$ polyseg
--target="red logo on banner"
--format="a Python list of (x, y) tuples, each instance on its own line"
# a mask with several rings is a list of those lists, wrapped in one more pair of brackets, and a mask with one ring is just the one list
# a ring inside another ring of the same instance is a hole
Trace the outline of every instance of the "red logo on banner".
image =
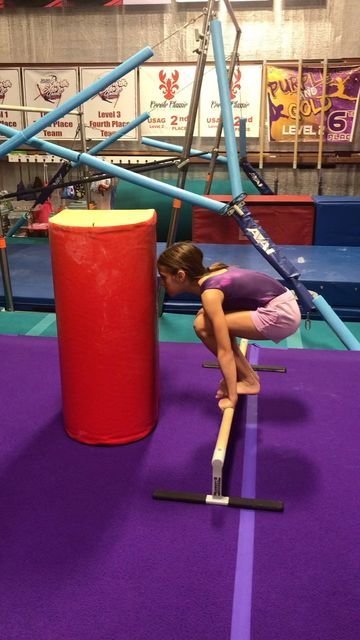
[(158, 89), (162, 90), (164, 97), (169, 100), (175, 97), (176, 92), (179, 88), (179, 84), (176, 84), (179, 77), (179, 73), (176, 69), (171, 75), (171, 79), (166, 77), (166, 73), (163, 69), (159, 73), (159, 78), (161, 82)]
[(124, 87), (128, 86), (128, 82), (124, 79), (120, 79), (112, 84), (104, 90), (98, 94), (101, 99), (106, 102), (110, 102), (115, 99), (115, 105)]
[(0, 100), (2, 104), (4, 101), (4, 99), (9, 88), (12, 87), (12, 82), (9, 80), (0, 80)]
[(237, 93), (241, 88), (240, 82), (241, 78), (241, 73), (240, 69), (236, 69), (233, 75), (232, 81), (230, 87), (230, 99), (233, 100), (237, 97)]
[(42, 80), (36, 85), (39, 92), (35, 99), (36, 99), (40, 96), (46, 101), (52, 103), (56, 101), (60, 102), (61, 97), (65, 89), (69, 87), (69, 83), (66, 79), (62, 80), (58, 80), (57, 75), (51, 75), (51, 76), (40, 79)]
[(66, 4), (66, 0), (53, 0), (52, 2), (48, 2), (50, 3), (44, 5), (44, 8), (52, 8), (54, 7), (65, 8)]

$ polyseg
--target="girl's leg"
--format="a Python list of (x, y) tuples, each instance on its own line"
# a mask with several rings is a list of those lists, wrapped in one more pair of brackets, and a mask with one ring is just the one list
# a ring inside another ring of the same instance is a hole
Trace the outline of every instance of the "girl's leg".
[[(236, 336), (252, 339), (264, 339), (264, 336), (258, 332), (253, 323), (250, 312), (238, 312), (225, 315), (229, 330), (237, 372), (238, 385), (237, 386), (238, 393), (257, 394), (260, 389), (259, 378), (252, 368), (245, 357), (241, 352), (236, 341)], [(212, 324), (207, 320), (203, 310), (197, 314), (194, 324), (194, 328), (196, 333), (200, 339), (215, 356), (217, 355), (217, 347), (215, 338), (212, 331)], [(227, 394), (227, 390), (222, 380), (216, 396), (220, 398)]]

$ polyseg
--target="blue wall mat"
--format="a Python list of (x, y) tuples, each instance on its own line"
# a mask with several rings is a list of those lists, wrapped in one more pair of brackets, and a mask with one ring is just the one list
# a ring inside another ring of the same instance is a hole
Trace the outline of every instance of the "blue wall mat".
[(317, 196), (314, 197), (315, 207), (315, 224), (314, 245), (320, 245), (347, 246), (360, 246), (360, 197)]
[[(360, 247), (340, 247), (286, 245), (280, 246), (280, 250), (301, 271), (301, 280), (307, 288), (322, 295), (343, 319), (360, 317)], [(49, 242), (41, 239), (19, 239), (9, 239), (8, 246), (8, 255), (14, 300), (16, 310), (54, 310), (54, 297)], [(280, 279), (278, 274), (253, 246), (206, 244), (199, 244), (204, 253), (205, 265), (221, 260), (229, 264), (237, 264), (242, 267), (261, 271)], [(199, 307), (199, 299), (184, 293), (181, 299), (170, 299), (166, 301), (165, 310), (182, 313), (190, 311), (195, 312)], [(4, 294), (2, 280), (0, 275), (0, 308), (4, 303)], [(165, 243), (158, 243), (157, 250), (159, 255), (165, 248)]]

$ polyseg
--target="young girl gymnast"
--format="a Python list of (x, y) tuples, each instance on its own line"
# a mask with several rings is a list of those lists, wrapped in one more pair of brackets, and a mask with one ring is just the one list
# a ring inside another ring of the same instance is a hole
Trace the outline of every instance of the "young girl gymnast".
[(199, 338), (213, 354), (217, 357), (223, 376), (216, 394), (221, 410), (236, 406), (238, 394), (257, 394), (260, 390), (259, 378), (238, 347), (237, 337), (255, 340), (272, 340), (276, 343), (294, 333), (300, 325), (301, 315), (294, 294), (275, 279), (265, 274), (235, 266), (229, 266), (221, 262), (215, 263), (208, 267), (203, 266), (203, 252), (191, 242), (178, 242), (166, 249), (158, 258), (158, 269), (163, 286), (171, 297), (186, 291), (201, 296), (202, 307), (195, 317), (194, 330)]

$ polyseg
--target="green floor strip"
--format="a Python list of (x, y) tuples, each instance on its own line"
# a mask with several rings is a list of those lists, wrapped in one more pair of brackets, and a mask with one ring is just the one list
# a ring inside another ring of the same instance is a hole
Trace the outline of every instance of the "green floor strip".
[(30, 335), (35, 336), (44, 335), (48, 331), (49, 327), (53, 328), (53, 325), (56, 324), (56, 318), (55, 314), (48, 314), (34, 325), (30, 330), (26, 332), (26, 335)]
[(159, 318), (159, 337), (160, 341), (169, 342), (199, 342), (193, 328), (193, 324), (195, 316), (191, 315), (166, 313)]
[(286, 340), (286, 344), (288, 348), (297, 348), (301, 349), (305, 347), (304, 346), (301, 333), (301, 327), (299, 327), (299, 328), (293, 335), (289, 336)]
[[(24, 312), (4, 312), (0, 312), (0, 334), (17, 335), (48, 336), (57, 336), (56, 317), (54, 313)], [(311, 349), (346, 350), (346, 348), (324, 321), (317, 320), (312, 322), (309, 330), (305, 328), (305, 321), (302, 321), (300, 329), (286, 340), (280, 342), (276, 347), (283, 348), (298, 348)], [(159, 320), (159, 339), (163, 342), (186, 342), (191, 343), (199, 341), (193, 329), (194, 315), (166, 313)], [(347, 322), (346, 325), (356, 338), (360, 341), (360, 323)], [(262, 347), (275, 347), (274, 343), (270, 341), (252, 341)], [(77, 329), (81, 331), (80, 324)]]
[[(6, 311), (0, 313), (0, 334), (15, 335), (33, 335), (56, 336), (56, 318), (55, 314), (42, 313), (36, 312), (4, 312)], [(36, 330), (37, 325), (41, 326)]]

